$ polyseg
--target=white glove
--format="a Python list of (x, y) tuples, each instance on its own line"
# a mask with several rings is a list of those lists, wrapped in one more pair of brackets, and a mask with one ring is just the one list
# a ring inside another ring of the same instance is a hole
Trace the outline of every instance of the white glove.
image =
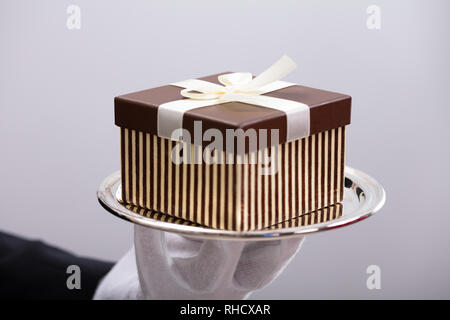
[(96, 291), (94, 299), (243, 299), (248, 297), (251, 292), (264, 287), (280, 274), (301, 246), (303, 237), (279, 240), (256, 242), (213, 240), (199, 240), (135, 225), (134, 236), (135, 244), (102, 280)]

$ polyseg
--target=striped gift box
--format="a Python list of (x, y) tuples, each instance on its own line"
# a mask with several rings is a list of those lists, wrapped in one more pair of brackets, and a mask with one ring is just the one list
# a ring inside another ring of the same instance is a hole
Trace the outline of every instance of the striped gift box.
[[(218, 229), (242, 231), (264, 229), (335, 204), (343, 200), (345, 151), (345, 125), (336, 128), (313, 134), (305, 138), (279, 144), (277, 154), (280, 168), (276, 174), (262, 175), (258, 173), (264, 158), (271, 155), (271, 150), (268, 148), (245, 154), (246, 159), (243, 164), (211, 163), (196, 164), (192, 163), (174, 164), (171, 151), (178, 142), (163, 138), (151, 133), (121, 127), (121, 152), (122, 198), (125, 203), (209, 227)], [(192, 158), (197, 153), (201, 156), (204, 150), (202, 146), (190, 145)], [(253, 164), (249, 161), (252, 157), (256, 160)], [(225, 151), (221, 154), (226, 157)]]

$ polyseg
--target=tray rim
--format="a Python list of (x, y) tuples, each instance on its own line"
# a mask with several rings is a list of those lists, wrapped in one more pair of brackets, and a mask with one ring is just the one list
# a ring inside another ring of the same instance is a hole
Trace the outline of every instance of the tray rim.
[(168, 232), (172, 232), (195, 238), (221, 240), (234, 240), (257, 241), (278, 240), (281, 238), (289, 238), (307, 235), (330, 230), (350, 225), (362, 221), (376, 213), (382, 208), (386, 200), (386, 196), (384, 188), (373, 178), (367, 174), (357, 169), (345, 166), (344, 176), (353, 181), (353, 188), (360, 188), (364, 193), (365, 199), (359, 213), (348, 216), (344, 215), (336, 219), (315, 224), (304, 226), (266, 230), (248, 231), (236, 231), (222, 230), (196, 226), (192, 226), (157, 220), (140, 215), (128, 209), (120, 203), (116, 195), (116, 191), (120, 184), (120, 171), (115, 172), (106, 177), (100, 185), (97, 191), (97, 197), (99, 202), (104, 209), (115, 216), (136, 224), (155, 229)]

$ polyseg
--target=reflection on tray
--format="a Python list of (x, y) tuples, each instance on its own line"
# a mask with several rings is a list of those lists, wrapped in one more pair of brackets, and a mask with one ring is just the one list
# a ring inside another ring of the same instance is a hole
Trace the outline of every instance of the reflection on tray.
[(192, 226), (205, 227), (198, 224), (175, 217), (160, 213), (155, 211), (142, 208), (127, 204), (125, 205), (124, 205), (127, 209), (132, 211), (142, 216), (143, 216), (156, 220), (164, 222), (179, 224)]
[[(285, 228), (289, 228), (312, 225), (336, 219), (342, 216), (343, 210), (343, 204), (336, 204), (310, 213), (276, 224), (263, 230), (271, 230)], [(154, 211), (126, 204), (125, 207), (133, 212), (145, 217), (164, 222), (207, 228), (207, 227), (188, 221)]]
[(295, 227), (306, 226), (320, 223), (336, 219), (342, 216), (343, 212), (343, 205), (339, 203), (338, 204), (332, 205), (328, 207), (306, 214), (300, 216), (296, 218), (285, 221), (278, 224), (272, 225), (264, 230), (269, 230), (285, 228), (291, 228)]

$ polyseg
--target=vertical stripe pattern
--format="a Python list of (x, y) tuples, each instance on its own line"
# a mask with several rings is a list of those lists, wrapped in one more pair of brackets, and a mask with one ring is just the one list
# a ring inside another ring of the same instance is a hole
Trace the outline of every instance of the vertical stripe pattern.
[[(263, 229), (300, 216), (332, 205), (342, 201), (344, 193), (345, 127), (341, 127), (250, 154), (245, 155), (244, 164), (236, 164), (236, 155), (233, 164), (224, 163), (227, 156), (224, 152), (210, 152), (201, 147), (184, 144), (179, 153), (185, 162), (179, 165), (172, 161), (172, 151), (175, 146), (182, 147), (178, 143), (146, 133), (124, 128), (121, 129), (121, 149), (122, 199), (128, 204), (166, 214), (171, 216), (217, 229), (245, 231), (250, 230)], [(277, 173), (270, 175), (261, 175), (260, 171), (265, 165), (261, 163), (267, 158), (271, 158), (271, 165), (278, 163)], [(222, 163), (205, 164), (203, 152), (206, 159), (222, 157)], [(228, 160), (233, 160), (233, 155), (228, 155)], [(188, 157), (192, 162), (185, 163)], [(196, 164), (194, 160), (202, 161)]]

